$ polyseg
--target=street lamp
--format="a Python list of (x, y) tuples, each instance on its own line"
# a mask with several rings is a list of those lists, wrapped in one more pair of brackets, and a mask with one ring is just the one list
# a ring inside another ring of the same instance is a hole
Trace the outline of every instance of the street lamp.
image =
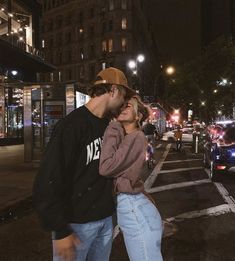
[(134, 59), (130, 60), (129, 59), (128, 66), (132, 71), (132, 73), (136, 75), (138, 74), (138, 69), (137, 71), (138, 65), (138, 63), (140, 63), (144, 62), (145, 58), (145, 56), (141, 54), (140, 54), (136, 57), (135, 61)]
[(175, 68), (172, 66), (168, 66), (166, 69), (166, 73), (169, 75), (173, 75), (175, 72)]

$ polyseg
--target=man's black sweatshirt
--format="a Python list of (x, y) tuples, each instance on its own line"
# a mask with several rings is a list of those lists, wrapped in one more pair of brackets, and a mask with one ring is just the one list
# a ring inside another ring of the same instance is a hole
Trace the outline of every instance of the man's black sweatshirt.
[(34, 181), (33, 196), (35, 207), (44, 229), (53, 231), (53, 239), (61, 239), (71, 234), (70, 223), (85, 223), (102, 219), (112, 215), (114, 208), (114, 204), (112, 196), (112, 180), (99, 175), (99, 161), (102, 138), (105, 130), (108, 124), (108, 120), (99, 118), (93, 115), (84, 105), (71, 113), (58, 123), (52, 135), (41, 162), (39, 171)]

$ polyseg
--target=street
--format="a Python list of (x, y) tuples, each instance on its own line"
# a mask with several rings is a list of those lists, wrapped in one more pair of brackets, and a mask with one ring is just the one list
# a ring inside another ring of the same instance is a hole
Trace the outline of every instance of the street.
[[(184, 145), (181, 152), (175, 152), (173, 144), (162, 142), (157, 142), (155, 150), (155, 154), (156, 164), (154, 169), (150, 170), (146, 168), (142, 178), (145, 180), (145, 188), (154, 197), (163, 220), (172, 225), (176, 228), (173, 233), (169, 233), (163, 238), (162, 247), (163, 256), (165, 261), (226, 261), (235, 260), (235, 250), (234, 246), (235, 238), (235, 182), (231, 179), (227, 179), (221, 183), (214, 183), (209, 180), (207, 170), (203, 169), (202, 154), (194, 154), (191, 150), (191, 145)], [(24, 210), (22, 214), (8, 220), (2, 220), (0, 227), (0, 261), (47, 261), (51, 260), (51, 247), (50, 234), (42, 231), (36, 216), (33, 210), (27, 206), (23, 206)], [(128, 261), (121, 233), (120, 232), (114, 240), (111, 261)]]

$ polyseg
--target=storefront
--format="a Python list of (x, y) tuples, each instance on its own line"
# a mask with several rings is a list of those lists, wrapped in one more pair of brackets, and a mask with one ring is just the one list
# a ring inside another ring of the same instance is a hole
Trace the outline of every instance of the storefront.
[(14, 143), (15, 144), (23, 143), (23, 87), (19, 86), (14, 86), (0, 85), (0, 143), (1, 145)]
[(76, 83), (56, 83), (54, 84), (42, 84), (25, 86), (23, 96), (24, 94), (24, 135), (25, 157), (25, 161), (27, 162), (40, 160), (41, 155), (49, 140), (55, 124), (76, 108), (81, 106), (89, 100), (89, 96), (85, 94), (85, 89)]

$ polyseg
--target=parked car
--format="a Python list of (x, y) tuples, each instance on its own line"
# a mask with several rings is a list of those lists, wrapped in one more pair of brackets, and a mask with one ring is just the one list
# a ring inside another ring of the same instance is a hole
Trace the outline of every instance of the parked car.
[(204, 149), (204, 162), (206, 168), (207, 166), (210, 170), (210, 178), (214, 181), (218, 181), (222, 179), (224, 175), (226, 175), (235, 176), (235, 124), (234, 126), (230, 126), (225, 128), (223, 137), (218, 137), (218, 139), (214, 139), (214, 140), (210, 138), (205, 144)]
[[(183, 128), (182, 131), (183, 132), (182, 137), (182, 142), (187, 143), (191, 143), (193, 140), (193, 129), (191, 128)], [(173, 142), (175, 141), (174, 135), (176, 131), (177, 130), (172, 130), (174, 131), (169, 131), (163, 134), (162, 140), (164, 141)]]

